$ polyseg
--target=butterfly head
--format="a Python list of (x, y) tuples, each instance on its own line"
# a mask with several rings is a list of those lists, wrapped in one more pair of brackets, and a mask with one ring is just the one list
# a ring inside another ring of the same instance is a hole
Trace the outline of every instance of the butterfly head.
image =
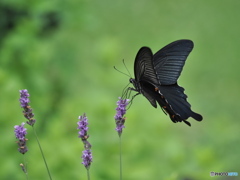
[(133, 83), (134, 88), (131, 88), (131, 90), (133, 90), (137, 92), (141, 93), (141, 88), (139, 82), (132, 78), (129, 79), (129, 80), (132, 85)]
[(130, 78), (129, 81), (130, 83), (134, 84), (135, 80), (136, 79)]
[(137, 90), (138, 88), (138, 86), (136, 80), (132, 78), (130, 78), (129, 81), (132, 85), (133, 83), (133, 85)]

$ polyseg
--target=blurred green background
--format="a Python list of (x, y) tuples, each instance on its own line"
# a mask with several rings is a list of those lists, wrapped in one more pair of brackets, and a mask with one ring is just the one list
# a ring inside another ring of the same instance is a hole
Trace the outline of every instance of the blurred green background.
[[(193, 110), (203, 115), (204, 119), (201, 123), (189, 118), (192, 128), (183, 123), (173, 123), (159, 108), (155, 110), (143, 96), (136, 97), (133, 104), (127, 113), (126, 127), (123, 132), (122, 138), (123, 168), (123, 179), (130, 180), (162, 179), (167, 180), (236, 179), (240, 177), (210, 177), (210, 172), (240, 172), (239, 103), (240, 97), (239, 93), (240, 83), (239, 77), (240, 65), (239, 61), (240, 53), (240, 24), (240, 1), (235, 0), (170, 1), (166, 0), (160, 1), (126, 1), (79, 1), (75, 0), (43, 1), (1, 0), (0, 5), (0, 85), (1, 99), (0, 103), (1, 125), (1, 160), (0, 177), (5, 180), (20, 179), (26, 178), (18, 165), (23, 161), (23, 157), (17, 150), (17, 146), (13, 131), (13, 126), (25, 121), (19, 103), (19, 89), (29, 89), (31, 104), (37, 120), (35, 126), (45, 154), (53, 179), (86, 179), (86, 171), (81, 163), (82, 143), (77, 136), (77, 118), (85, 112), (89, 120), (89, 131), (93, 154), (93, 161), (90, 171), (92, 179), (114, 180), (119, 178), (119, 143), (114, 120), (116, 101), (129, 81), (128, 77), (121, 74), (113, 69), (114, 65), (123, 72), (127, 72), (122, 63), (123, 58), (132, 75), (135, 55), (141, 46), (148, 46), (155, 52), (172, 41), (180, 39), (190, 39), (196, 44), (187, 61), (179, 81), (179, 85), (184, 87)], [(26, 155), (30, 179), (39, 180), (48, 178), (32, 129), (28, 127), (27, 144), (29, 151)]]

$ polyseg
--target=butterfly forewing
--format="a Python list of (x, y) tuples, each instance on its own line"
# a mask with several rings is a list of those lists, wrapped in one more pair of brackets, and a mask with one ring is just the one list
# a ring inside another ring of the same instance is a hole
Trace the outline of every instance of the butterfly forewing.
[(158, 80), (157, 80), (155, 71), (154, 71), (152, 59), (153, 59), (153, 55), (151, 49), (147, 47), (142, 47), (138, 52), (136, 57), (135, 60), (134, 68), (135, 80), (138, 82), (142, 81), (146, 81), (153, 84), (158, 84)]
[(159, 80), (161, 85), (168, 85), (175, 84), (181, 73), (187, 57), (192, 50), (193, 48), (193, 42), (190, 40), (180, 40), (172, 43), (166, 46), (157, 52), (153, 57), (153, 63), (155, 71), (157, 75), (158, 80)]

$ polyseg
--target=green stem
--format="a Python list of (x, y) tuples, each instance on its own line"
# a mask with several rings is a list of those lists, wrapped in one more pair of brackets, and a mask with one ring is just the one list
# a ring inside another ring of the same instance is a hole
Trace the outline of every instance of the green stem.
[(24, 156), (24, 163), (23, 165), (24, 167), (23, 166), (24, 170), (23, 170), (26, 176), (26, 180), (28, 180), (28, 176), (27, 167), (26, 158), (25, 157), (27, 156)]
[(45, 157), (43, 153), (43, 151), (40, 144), (39, 140), (37, 136), (37, 134), (34, 128), (34, 126), (32, 126), (33, 128), (34, 133), (39, 147), (44, 161), (45, 165), (47, 169), (47, 170), (50, 180), (52, 180), (50, 172), (46, 161)]
[(88, 168), (87, 170), (87, 174), (88, 180), (90, 180), (90, 173)]
[(119, 146), (120, 160), (120, 180), (122, 180), (122, 154), (121, 141), (121, 134), (119, 137)]

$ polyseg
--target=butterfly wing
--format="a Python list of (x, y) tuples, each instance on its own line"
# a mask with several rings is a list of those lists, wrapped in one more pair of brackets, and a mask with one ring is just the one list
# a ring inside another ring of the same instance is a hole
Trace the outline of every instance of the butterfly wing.
[(159, 81), (161, 85), (168, 85), (175, 84), (181, 73), (187, 57), (192, 50), (193, 48), (193, 42), (190, 40), (179, 40), (169, 44), (161, 49), (156, 53), (154, 54), (153, 59), (153, 65)]
[[(169, 115), (170, 118), (174, 123), (179, 122), (184, 122), (188, 125), (191, 126), (191, 124), (183, 118), (187, 118), (190, 117), (191, 114), (188, 107), (187, 108), (186, 107), (187, 111), (186, 113), (184, 108), (184, 113), (180, 111), (177, 111), (180, 109), (176, 108), (178, 109), (175, 108), (175, 104), (173, 104), (176, 111), (174, 111), (172, 105), (167, 101), (165, 97), (159, 89), (155, 89), (152, 85), (146, 82), (144, 82), (141, 87), (142, 87), (143, 92), (148, 95), (153, 99), (158, 102), (164, 112)], [(164, 95), (167, 91), (168, 93), (168, 89), (163, 89)], [(183, 117), (180, 116), (184, 114), (184, 115), (187, 115)], [(184, 89), (178, 86), (181, 89), (179, 90), (183, 90)], [(170, 91), (170, 95), (176, 93), (171, 93)], [(191, 106), (186, 102), (189, 107)], [(149, 99), (146, 95), (145, 98), (146, 96), (149, 101)], [(169, 89), (173, 90), (172, 88)], [(168, 96), (167, 96), (168, 98), (170, 97)], [(179, 89), (174, 89), (177, 90)], [(184, 95), (186, 96), (185, 93)]]
[(168, 113), (170, 117), (173, 122), (179, 122), (183, 121), (189, 125), (191, 124), (185, 120), (192, 116), (195, 120), (202, 121), (202, 116), (196, 113), (191, 110), (191, 105), (187, 101), (187, 95), (184, 94), (184, 89), (177, 85), (177, 79), (179, 78), (187, 57), (193, 48), (193, 42), (189, 40), (180, 40), (169, 44), (157, 52), (156, 54), (152, 55), (152, 51), (147, 47), (142, 47), (138, 52), (135, 60), (134, 69), (135, 78), (134, 85), (137, 91), (143, 94), (155, 108), (157, 107), (156, 100), (163, 110)]
[(154, 84), (158, 84), (158, 82), (155, 71), (153, 65), (153, 60), (152, 62), (153, 56), (151, 49), (147, 47), (142, 47), (138, 52), (135, 59), (134, 68), (135, 79), (137, 82), (144, 81)]
[(157, 107), (156, 101), (153, 96), (146, 91), (148, 85), (151, 85), (153, 89), (155, 87), (153, 86), (159, 84), (157, 79), (155, 71), (153, 67), (153, 63), (152, 58), (153, 60), (153, 55), (151, 49), (147, 47), (142, 47), (138, 52), (135, 59), (134, 68), (135, 80), (135, 84), (134, 84), (137, 90), (138, 91), (144, 95), (155, 108)]
[[(189, 54), (192, 50), (194, 46), (192, 40), (180, 40), (173, 42), (163, 48), (153, 55), (153, 63), (156, 74), (159, 81), (159, 92), (170, 106), (171, 109), (168, 108), (168, 112), (170, 116), (173, 121), (172, 117), (176, 117), (175, 114), (181, 116), (175, 121), (184, 121), (190, 117), (194, 118), (198, 121), (202, 121), (202, 116), (196, 113), (191, 110), (191, 105), (187, 101), (187, 96), (184, 92), (184, 88), (177, 85), (177, 80), (181, 73), (186, 60)], [(157, 100), (161, 107), (166, 106), (162, 104), (162, 100), (159, 96)]]
[(162, 93), (167, 102), (171, 107), (173, 111), (181, 117), (181, 120), (185, 120), (191, 117), (198, 121), (200, 121), (202, 120), (202, 116), (201, 115), (196, 113), (191, 110), (191, 105), (186, 101), (187, 96), (188, 95), (184, 94), (184, 88), (181, 87), (176, 84), (172, 85), (166, 86), (160, 86), (159, 88), (161, 95)]

